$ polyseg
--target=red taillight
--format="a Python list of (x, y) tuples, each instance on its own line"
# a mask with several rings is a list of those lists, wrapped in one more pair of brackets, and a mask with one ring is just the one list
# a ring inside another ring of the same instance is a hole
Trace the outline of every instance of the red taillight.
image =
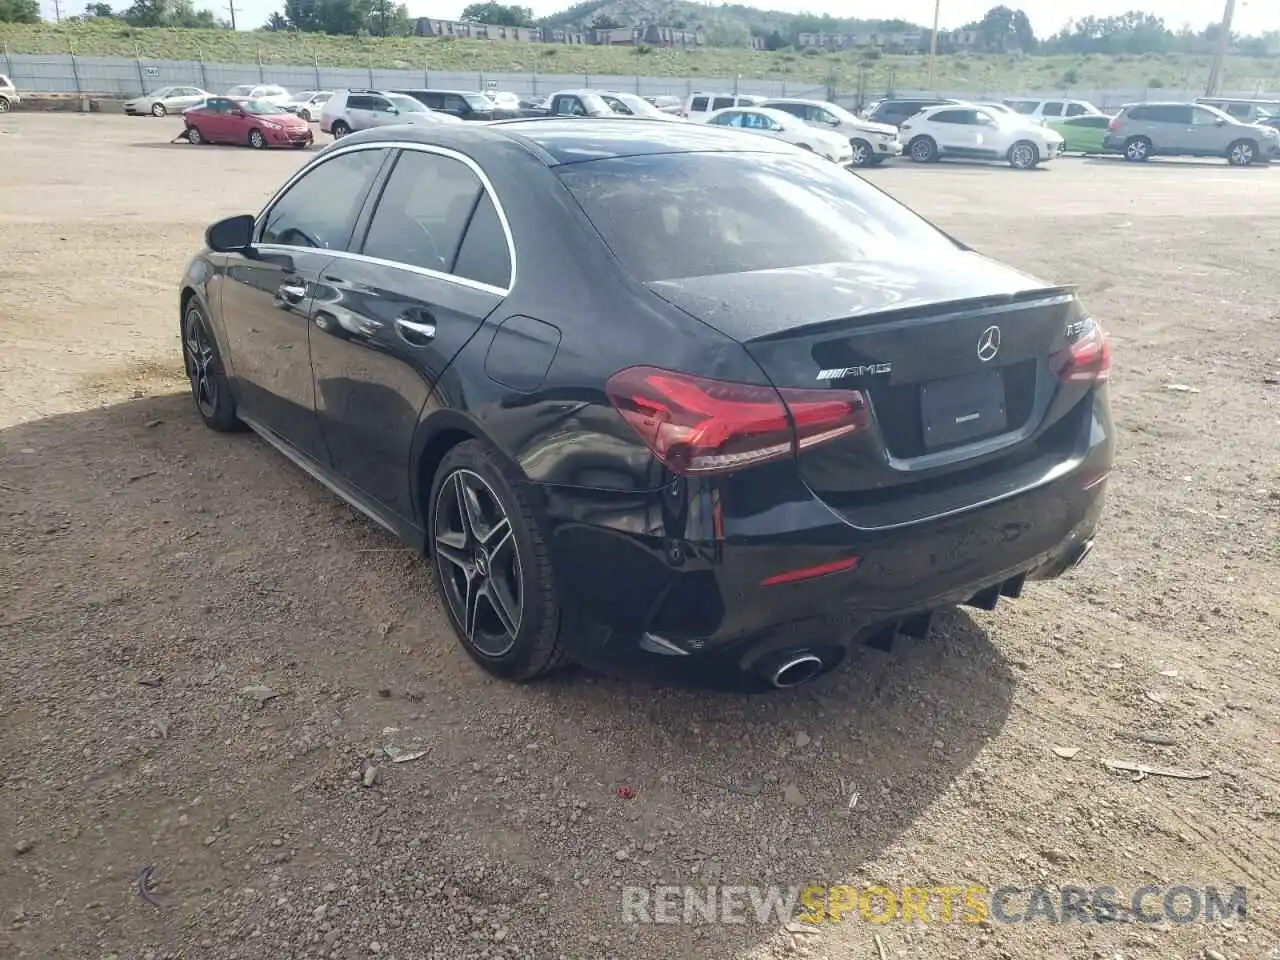
[(1111, 357), (1110, 341), (1095, 320), (1087, 320), (1074, 341), (1051, 358), (1051, 366), (1058, 379), (1064, 381), (1104, 381), (1108, 379)]
[(1109, 125), (1109, 130), (1114, 131), (1119, 129), (1120, 123), (1118, 116), (1110, 120)]
[(685, 476), (723, 473), (792, 456), (793, 452), (855, 432), (868, 424), (866, 397), (858, 391), (775, 388), (698, 377), (649, 367), (630, 367), (611, 376), (605, 390), (617, 410), (653, 453), (670, 471)]

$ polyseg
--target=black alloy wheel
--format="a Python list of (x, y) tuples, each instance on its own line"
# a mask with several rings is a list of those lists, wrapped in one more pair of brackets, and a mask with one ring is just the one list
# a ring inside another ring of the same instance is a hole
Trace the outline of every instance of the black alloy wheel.
[(563, 648), (559, 641), (559, 615), (553, 587), (548, 550), (536, 526), (530, 506), (508, 478), (511, 469), (485, 443), (469, 440), (452, 449), (438, 470), (433, 486), (429, 524), (429, 545), (440, 590), (452, 622), (467, 653), (488, 672), (507, 679), (529, 680), (555, 669), (563, 659)]
[(195, 403), (203, 421), (211, 428), (223, 432), (237, 429), (240, 425), (235, 413), (235, 404), (222, 368), (216, 345), (208, 329), (207, 322), (197, 301), (193, 298), (184, 311), (182, 326), (182, 344), (185, 369)]

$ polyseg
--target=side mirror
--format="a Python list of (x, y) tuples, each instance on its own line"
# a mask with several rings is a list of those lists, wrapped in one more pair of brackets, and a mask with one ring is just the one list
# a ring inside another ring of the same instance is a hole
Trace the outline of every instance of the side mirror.
[(243, 214), (218, 221), (207, 228), (205, 234), (206, 246), (212, 251), (222, 253), (244, 253), (252, 246), (255, 223), (255, 216), (248, 214)]
[(388, 108), (388, 112), (393, 115), (398, 115), (400, 112), (399, 108), (395, 107), (396, 106), (392, 106)]
[(1216, 121), (1216, 126), (1221, 127), (1226, 126), (1226, 120), (1219, 117)]
[(837, 128), (841, 125), (841, 121), (837, 118), (833, 117), (828, 117), (827, 122), (832, 128)]

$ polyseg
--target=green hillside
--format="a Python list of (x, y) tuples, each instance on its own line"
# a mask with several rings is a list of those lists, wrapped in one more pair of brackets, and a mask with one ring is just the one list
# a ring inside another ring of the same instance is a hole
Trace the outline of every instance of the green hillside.
[[(368, 38), (282, 32), (141, 28), (99, 23), (44, 25), (0, 24), (0, 43), (10, 54), (57, 54), (203, 60), (214, 62), (364, 66), (462, 72), (563, 74), (773, 79), (818, 86), (829, 83), (846, 92), (861, 88), (869, 93), (920, 88), (927, 86), (927, 58), (920, 56), (863, 57), (852, 53), (755, 52), (739, 49), (666, 50), (649, 48), (578, 46), (414, 38)], [(1196, 88), (1203, 84), (1209, 68), (1207, 57), (1182, 55), (1038, 56), (990, 54), (940, 57), (935, 89), (972, 93), (1072, 89)], [(1279, 74), (1274, 59), (1234, 57), (1228, 62), (1226, 87), (1233, 90), (1263, 88)]]

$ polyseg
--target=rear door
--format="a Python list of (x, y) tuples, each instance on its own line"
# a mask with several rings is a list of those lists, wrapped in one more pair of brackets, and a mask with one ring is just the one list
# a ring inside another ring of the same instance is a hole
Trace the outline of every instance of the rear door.
[(361, 217), (356, 246), (362, 258), (337, 257), (324, 268), (312, 318), (311, 350), (319, 424), (337, 474), (409, 522), (418, 522), (409, 477), (415, 428), (438, 377), (506, 295), (513, 275), (513, 251), (490, 190), (468, 161), (443, 149), (416, 147), (401, 150), (373, 208)]
[(1158, 153), (1185, 154), (1197, 152), (1195, 132), (1192, 128), (1192, 111), (1189, 105), (1166, 104), (1148, 107), (1145, 112), (1146, 119), (1145, 126), (1148, 136), (1152, 141)]
[(377, 119), (375, 111), (375, 98), (366, 94), (349, 94), (345, 109), (346, 120), (353, 130), (363, 130), (376, 125)]
[(404, 122), (389, 99), (381, 96), (368, 96), (369, 112), (369, 126), (385, 126)]
[(225, 254), (226, 267), (220, 293), (221, 315), (237, 401), (242, 413), (320, 465), (329, 462), (316, 421), (308, 326), (322, 271), (337, 253), (347, 250), (357, 217), (389, 152), (380, 148), (339, 153), (309, 168), (271, 203), (258, 220), (254, 255)]
[(1191, 124), (1188, 131), (1189, 141), (1194, 149), (1194, 154), (1202, 156), (1221, 156), (1225, 154), (1230, 143), (1237, 138), (1239, 128), (1223, 122), (1220, 116), (1201, 106), (1192, 106), (1191, 111)]

